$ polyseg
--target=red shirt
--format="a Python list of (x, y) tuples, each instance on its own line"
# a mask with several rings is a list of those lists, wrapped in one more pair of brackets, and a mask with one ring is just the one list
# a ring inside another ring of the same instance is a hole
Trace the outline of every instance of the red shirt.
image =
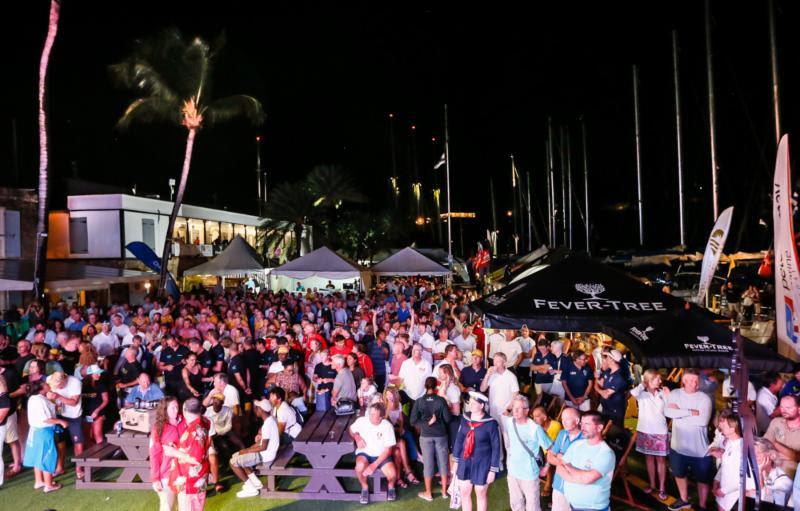
[(156, 482), (168, 477), (173, 458), (164, 454), (163, 446), (167, 445), (174, 448), (178, 448), (180, 438), (185, 429), (185, 422), (181, 417), (179, 422), (176, 426), (167, 422), (163, 425), (161, 437), (157, 437), (155, 430), (151, 431), (150, 454), (151, 481)]
[(210, 444), (209, 430), (210, 424), (207, 418), (200, 416), (194, 421), (186, 425), (185, 429), (181, 435), (178, 445), (179, 450), (190, 455), (194, 460), (199, 461), (199, 465), (183, 463), (174, 459), (171, 466), (169, 477), (169, 487), (176, 493), (183, 491), (187, 494), (195, 494), (205, 491), (206, 481), (209, 470), (209, 464), (207, 454)]
[(357, 355), (357, 360), (359, 365), (362, 369), (366, 377), (372, 378), (374, 374), (374, 369), (372, 361), (370, 357), (364, 353), (359, 352)]

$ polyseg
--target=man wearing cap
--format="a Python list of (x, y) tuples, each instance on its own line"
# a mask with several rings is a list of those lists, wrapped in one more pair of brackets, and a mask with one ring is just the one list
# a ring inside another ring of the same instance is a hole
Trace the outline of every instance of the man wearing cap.
[(486, 392), (488, 389), (489, 407), (489, 414), (499, 422), (502, 416), (509, 408), (513, 399), (519, 392), (519, 388), (518, 381), (515, 375), (506, 368), (506, 355), (501, 352), (497, 352), (493, 358), (494, 365), (488, 369), (480, 387), (480, 392)]
[(605, 356), (608, 367), (608, 371), (597, 380), (595, 385), (600, 398), (600, 403), (602, 407), (602, 415), (605, 421), (612, 420), (618, 427), (624, 427), (624, 421), (627, 405), (626, 392), (629, 388), (628, 381), (624, 376), (621, 370), (620, 363), (623, 357), (619, 350), (613, 349)]
[(476, 349), (471, 352), (471, 365), (462, 369), (459, 379), (459, 382), (462, 387), (462, 390), (467, 391), (471, 390), (475, 391), (479, 390), (482, 382), (486, 374), (487, 370), (484, 366), (483, 354), (481, 350)]
[[(83, 451), (83, 444), (84, 440), (82, 427), (83, 419), (82, 401), (81, 397), (82, 391), (81, 381), (62, 372), (55, 372), (46, 379), (51, 390), (45, 396), (56, 404), (59, 418), (64, 419), (68, 425), (65, 429), (74, 447), (74, 455), (78, 458)], [(66, 449), (66, 443), (62, 438), (58, 443), (58, 459), (56, 474), (62, 473)], [(78, 479), (82, 478), (83, 472), (78, 470), (77, 475)]]
[(270, 464), (275, 458), (279, 449), (280, 439), (279, 429), (276, 420), (271, 414), (273, 407), (268, 399), (254, 400), (254, 409), (256, 417), (263, 421), (259, 433), (256, 437), (254, 444), (233, 454), (230, 460), (230, 466), (236, 476), (244, 483), (241, 491), (237, 492), (237, 498), (246, 498), (258, 495), (263, 485), (256, 475), (254, 468), (262, 464)]
[(163, 399), (164, 395), (161, 389), (156, 385), (152, 385), (149, 373), (142, 373), (138, 374), (137, 385), (130, 390), (125, 400), (125, 407), (128, 408), (135, 406), (137, 400), (144, 402), (154, 402)]

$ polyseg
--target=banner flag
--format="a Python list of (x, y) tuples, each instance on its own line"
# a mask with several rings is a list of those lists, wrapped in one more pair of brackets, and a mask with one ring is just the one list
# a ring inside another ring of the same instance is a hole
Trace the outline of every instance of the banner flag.
[(439, 160), (434, 166), (434, 170), (438, 170), (441, 166), (445, 165), (446, 161), (446, 156), (443, 152)]
[(703, 304), (707, 294), (715, 273), (730, 229), (730, 226), (733, 210), (732, 206), (723, 211), (718, 218), (710, 234), (704, 254), (700, 282), (696, 304)]
[[(130, 242), (126, 247), (136, 258), (153, 271), (160, 274), (161, 268), (161, 260), (149, 246), (142, 242)], [(166, 289), (168, 293), (176, 299), (180, 298), (180, 293), (178, 287), (171, 274), (167, 271), (167, 278)]]
[(789, 160), (788, 136), (784, 134), (779, 145), (776, 161), (773, 189), (773, 226), (774, 230), (775, 264), (776, 327), (779, 353), (796, 361), (798, 360), (798, 340), (800, 336), (800, 318), (797, 313), (800, 309), (800, 272), (798, 268), (798, 256), (793, 226), (792, 181)]

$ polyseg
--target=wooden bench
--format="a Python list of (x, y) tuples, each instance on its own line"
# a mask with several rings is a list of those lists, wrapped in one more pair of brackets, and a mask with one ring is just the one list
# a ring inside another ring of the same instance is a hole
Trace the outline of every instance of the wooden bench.
[[(304, 500), (328, 500), (357, 501), (360, 497), (359, 492), (349, 492), (341, 485), (340, 478), (356, 478), (354, 468), (337, 468), (343, 456), (355, 453), (355, 444), (350, 436), (349, 427), (359, 417), (355, 415), (338, 417), (330, 410), (325, 412), (316, 412), (308, 419), (301, 432), (292, 444), (281, 448), (273, 462), (268, 465), (262, 465), (257, 469), (258, 474), (267, 477), (267, 484), (261, 491), (261, 498), (280, 498)], [(299, 477), (306, 476), (310, 478), (301, 491), (278, 490), (276, 481), (279, 476), (290, 477)], [(383, 486), (384, 477), (382, 471), (378, 470), (371, 476), (373, 487), (370, 497), (371, 502), (386, 500), (387, 493)], [(290, 466), (296, 454), (305, 457), (311, 468)]]
[[(106, 442), (93, 446), (80, 455), (72, 458), (78, 470), (82, 469), (84, 474), (82, 479), (76, 480), (76, 489), (102, 489), (106, 490), (127, 489), (152, 490), (150, 478), (149, 451), (149, 436), (145, 434), (125, 431), (120, 435), (108, 434)], [(95, 471), (103, 469), (119, 469), (123, 469), (119, 474), (110, 479), (97, 480)]]

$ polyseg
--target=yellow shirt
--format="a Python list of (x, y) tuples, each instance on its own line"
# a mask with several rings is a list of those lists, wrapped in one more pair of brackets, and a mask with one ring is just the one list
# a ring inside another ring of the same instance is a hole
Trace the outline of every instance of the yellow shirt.
[[(556, 420), (551, 420), (549, 425), (545, 431), (548, 437), (550, 438), (551, 442), (554, 442), (558, 434), (562, 430), (562, 426), (560, 422)], [(547, 450), (544, 451), (547, 452)]]

